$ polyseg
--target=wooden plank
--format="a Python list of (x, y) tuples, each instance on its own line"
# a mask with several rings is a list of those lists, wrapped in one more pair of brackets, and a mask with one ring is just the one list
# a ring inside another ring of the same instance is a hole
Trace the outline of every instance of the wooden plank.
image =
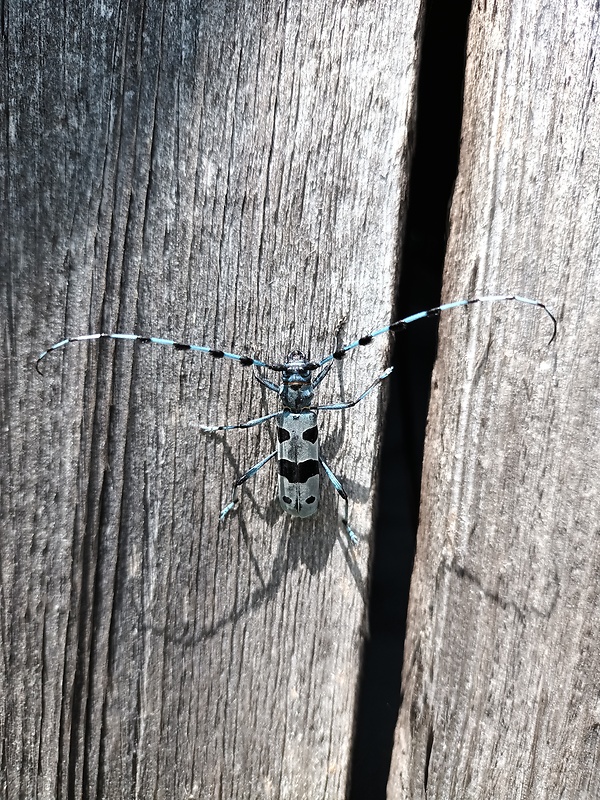
[[(339, 518), (339, 500), (326, 484), (319, 515), (296, 523), (278, 509), (273, 469), (260, 474), (242, 495), (242, 505), (220, 526), (218, 516), (235, 477), (275, 447), (269, 428), (206, 438), (199, 424), (247, 419), (277, 408), (242, 367), (166, 349), (110, 343), (71, 346), (46, 359), (44, 380), (32, 370), (37, 352), (60, 338), (104, 329), (171, 337), (279, 360), (295, 345), (317, 356), (332, 350), (334, 325), (344, 314), (346, 340), (389, 321), (406, 187), (408, 129), (412, 118), (420, 4), (414, 0), (373, 4), (274, 3), (82, 4), (74, 2), (30, 6), (10, 0), (3, 6), (9, 119), (2, 137), (6, 167), (2, 236), (2, 482), (0, 550), (2, 605), (1, 713), (2, 797), (340, 798), (346, 785), (362, 639), (374, 478), (384, 391), (350, 413), (326, 417), (324, 454), (351, 494), (351, 518), (362, 544), (350, 553)], [(351, 399), (385, 368), (389, 343), (384, 338), (333, 370), (319, 397)]]
[(509, 304), (450, 313), (441, 321), (439, 355), (433, 378), (417, 554), (412, 583), (403, 679), (404, 693), (387, 796), (392, 799), (558, 798), (587, 800), (600, 795), (600, 596), (600, 496), (600, 418), (598, 411), (600, 321), (596, 303), (600, 290), (600, 117), (597, 110), (599, 19), (596, 3), (549, 5), (507, 2), (474, 4), (470, 26), (460, 171), (453, 200), (444, 292), (445, 299), (507, 290), (549, 301), (559, 318), (559, 337), (548, 347), (551, 328), (543, 312)]

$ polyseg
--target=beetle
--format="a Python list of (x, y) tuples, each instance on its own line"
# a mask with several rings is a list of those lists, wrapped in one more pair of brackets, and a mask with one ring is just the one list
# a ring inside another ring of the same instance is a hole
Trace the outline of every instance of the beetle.
[[(342, 520), (350, 540), (354, 545), (358, 539), (348, 522), (348, 496), (343, 486), (321, 455), (319, 445), (317, 414), (321, 411), (339, 411), (355, 406), (382, 383), (392, 373), (393, 367), (386, 369), (355, 400), (322, 405), (313, 405), (315, 392), (336, 361), (341, 361), (348, 352), (371, 343), (379, 335), (402, 330), (409, 324), (421, 319), (438, 315), (443, 311), (484, 302), (514, 301), (542, 308), (552, 320), (553, 332), (549, 344), (554, 340), (557, 330), (557, 322), (547, 305), (537, 300), (515, 295), (487, 295), (447, 303), (411, 315), (375, 330), (333, 351), (319, 360), (309, 360), (300, 349), (290, 352), (284, 362), (272, 363), (206, 346), (186, 343), (168, 339), (124, 333), (95, 333), (65, 338), (52, 345), (40, 354), (36, 362), (36, 368), (41, 375), (40, 364), (48, 355), (72, 343), (105, 339), (133, 341), (142, 344), (156, 344), (172, 347), (176, 350), (197, 352), (209, 355), (215, 359), (228, 359), (246, 367), (253, 366), (255, 379), (267, 389), (278, 394), (281, 406), (278, 411), (245, 422), (227, 425), (200, 426), (205, 433), (254, 427), (275, 419), (277, 431), (277, 448), (250, 468), (233, 483), (231, 500), (220, 512), (221, 522), (238, 503), (238, 489), (276, 456), (278, 461), (278, 496), (281, 507), (290, 515), (301, 518), (308, 518), (317, 512), (320, 495), (319, 467), (323, 470), (346, 506)], [(261, 373), (264, 368), (281, 374), (281, 384), (276, 384)]]

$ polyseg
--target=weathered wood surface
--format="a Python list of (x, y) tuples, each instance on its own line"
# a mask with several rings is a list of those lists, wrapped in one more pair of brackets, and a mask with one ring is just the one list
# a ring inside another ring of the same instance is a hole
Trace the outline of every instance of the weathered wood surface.
[(598, 110), (600, 19), (596, 2), (545, 4), (506, 1), (474, 4), (469, 37), (460, 174), (453, 199), (444, 298), (507, 290), (548, 300), (557, 314), (560, 327), (556, 343), (546, 346), (552, 328), (543, 312), (507, 304), (450, 314), (441, 320), (439, 356), (433, 379), (416, 562), (413, 575), (404, 668), (404, 693), (387, 796), (394, 800), (516, 800), (591, 800), (600, 796), (600, 415), (598, 409), (600, 357), (600, 117)]
[[(382, 401), (374, 395), (352, 413), (324, 418), (325, 455), (346, 483), (361, 547), (349, 554), (339, 519), (339, 501), (327, 485), (318, 517), (295, 523), (277, 509), (273, 469), (265, 470), (243, 494), (241, 507), (220, 527), (217, 519), (235, 477), (275, 447), (269, 429), (205, 438), (200, 423), (244, 420), (275, 408), (246, 370), (158, 347), (137, 349), (127, 344), (75, 345), (47, 359), (43, 380), (33, 371), (34, 355), (56, 339), (101, 329), (163, 335), (280, 360), (294, 344), (323, 355), (331, 349), (337, 319), (345, 314), (347, 339), (389, 319), (406, 185), (408, 128), (412, 119), (419, 16), (418, 0), (372, 4), (270, 3), (25, 4), (8, 0), (2, 7), (5, 107), (2, 162), (5, 172), (1, 231), (2, 413), (0, 744), (2, 797), (341, 798), (346, 787), (363, 628), (374, 472)], [(333, 370), (319, 396), (350, 399), (385, 367), (389, 342), (383, 341)]]

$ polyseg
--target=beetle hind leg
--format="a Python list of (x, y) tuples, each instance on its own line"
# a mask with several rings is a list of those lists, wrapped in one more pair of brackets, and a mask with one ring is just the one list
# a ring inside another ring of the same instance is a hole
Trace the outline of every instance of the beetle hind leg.
[(349, 513), (349, 509), (348, 496), (341, 483), (324, 460), (319, 455), (319, 460), (327, 476), (339, 495), (343, 500), (345, 504), (345, 512), (342, 521), (345, 526), (348, 537), (352, 545), (358, 545), (358, 538), (350, 526), (348, 521)]
[(221, 510), (219, 518), (221, 522), (224, 520), (228, 513), (234, 509), (238, 501), (238, 491), (239, 487), (252, 477), (276, 455), (277, 451), (271, 453), (256, 464), (234, 482), (232, 490), (232, 496), (230, 502)]

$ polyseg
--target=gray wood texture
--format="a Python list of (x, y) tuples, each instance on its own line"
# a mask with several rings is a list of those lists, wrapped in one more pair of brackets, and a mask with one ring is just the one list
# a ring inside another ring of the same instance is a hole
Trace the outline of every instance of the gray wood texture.
[(404, 692), (388, 789), (389, 800), (557, 800), (591, 800), (600, 796), (600, 416), (598, 406), (600, 358), (600, 116), (598, 108), (600, 20), (596, 2), (553, 4), (505, 1), (474, 4), (470, 23), (460, 168), (452, 205), (443, 299), (507, 290), (547, 300), (559, 318), (558, 340), (547, 346), (552, 327), (542, 311), (506, 304), (449, 314), (441, 320), (439, 355), (433, 379), (422, 492), (421, 519), (411, 593), (403, 679)]
[[(0, 316), (2, 328), (0, 607), (0, 796), (4, 798), (342, 798), (347, 782), (365, 610), (374, 477), (385, 390), (350, 413), (323, 418), (324, 454), (351, 494), (351, 518), (362, 544), (350, 553), (339, 520), (339, 498), (324, 483), (321, 513), (307, 522), (293, 522), (278, 509), (272, 466), (243, 492), (241, 507), (221, 526), (217, 519), (235, 477), (275, 447), (272, 430), (264, 429), (206, 437), (199, 424), (246, 420), (278, 407), (241, 367), (159, 347), (136, 348), (128, 344), (74, 345), (46, 360), (43, 380), (33, 370), (36, 354), (64, 336), (106, 329), (171, 337), (279, 360), (295, 345), (323, 355), (332, 349), (334, 327), (343, 314), (347, 340), (390, 320), (406, 189), (409, 127), (412, 123), (420, 12), (417, 0), (334, 3), (313, 2), (35, 3), (8, 0), (2, 6), (4, 116)], [(333, 370), (319, 397), (351, 399), (387, 365), (389, 342), (383, 340)]]

